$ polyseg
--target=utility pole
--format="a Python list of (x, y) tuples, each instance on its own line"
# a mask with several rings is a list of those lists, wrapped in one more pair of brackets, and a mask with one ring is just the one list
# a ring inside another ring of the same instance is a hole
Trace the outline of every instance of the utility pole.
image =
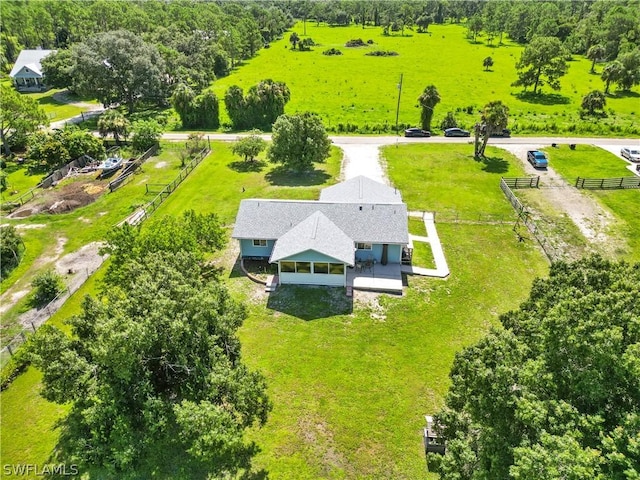
[(398, 85), (397, 84), (398, 92), (397, 106), (396, 113), (396, 135), (398, 135), (398, 129), (399, 111), (400, 103), (402, 88), (403, 79), (403, 75), (401, 72), (400, 81)]

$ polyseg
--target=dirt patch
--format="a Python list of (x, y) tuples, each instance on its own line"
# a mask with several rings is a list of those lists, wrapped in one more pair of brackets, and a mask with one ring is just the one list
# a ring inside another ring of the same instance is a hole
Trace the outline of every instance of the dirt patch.
[(343, 470), (352, 471), (351, 467), (346, 458), (341, 452), (337, 450), (333, 434), (324, 421), (320, 418), (312, 419), (304, 417), (298, 420), (298, 427), (300, 436), (305, 444), (318, 456), (322, 463), (322, 467), (326, 476), (331, 476), (330, 474), (338, 470)]
[(162, 168), (166, 167), (169, 164), (165, 161), (160, 161), (155, 164), (155, 168), (159, 169)]
[[(30, 292), (29, 288), (9, 294), (7, 299), (0, 297), (1, 300), (0, 305), (0, 313), (4, 313)], [(5, 295), (1, 296), (5, 298)]]
[(383, 305), (380, 304), (380, 297), (381, 293), (375, 292), (354, 290), (354, 303), (363, 308), (369, 310), (369, 314), (372, 319), (383, 323), (386, 319), (386, 311)]
[(380, 150), (381, 144), (341, 144), (340, 147), (344, 152), (344, 156), (341, 174), (344, 180), (348, 180), (357, 176), (363, 175), (381, 183), (390, 184), (380, 158)]
[(9, 216), (12, 218), (24, 218), (39, 213), (48, 213), (53, 214), (62, 213), (66, 213), (94, 202), (97, 198), (105, 192), (106, 188), (106, 183), (94, 180), (88, 181), (85, 179), (79, 179), (79, 181), (57, 187), (47, 190), (38, 199), (38, 204), (29, 203)]

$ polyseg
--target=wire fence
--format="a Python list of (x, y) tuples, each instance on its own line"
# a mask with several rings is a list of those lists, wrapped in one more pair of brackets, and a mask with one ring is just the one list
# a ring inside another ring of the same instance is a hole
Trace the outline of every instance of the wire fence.
[(94, 272), (100, 268), (106, 257), (99, 257), (99, 262), (94, 263), (91, 267), (84, 269), (74, 273), (64, 290), (57, 295), (54, 299), (45, 306), (35, 311), (31, 311), (27, 312), (20, 317), (20, 322), (24, 328), (8, 342), (0, 351), (0, 368), (4, 367), (20, 346), (65, 303), (67, 299), (81, 287)]

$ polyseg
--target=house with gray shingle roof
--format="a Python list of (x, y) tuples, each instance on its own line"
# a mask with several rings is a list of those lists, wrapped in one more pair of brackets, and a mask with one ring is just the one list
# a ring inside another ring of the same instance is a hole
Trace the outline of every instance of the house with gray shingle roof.
[(240, 242), (242, 258), (261, 258), (278, 265), (279, 283), (346, 286), (347, 270), (360, 262), (376, 262), (383, 265), (402, 262), (403, 249), (409, 244), (407, 208), (396, 189), (361, 176), (324, 189), (318, 201), (306, 201), (263, 199), (245, 199), (240, 204), (232, 237)]
[(47, 56), (56, 51), (54, 50), (43, 50), (22, 50), (19, 55), (9, 75), (12, 80), (15, 87), (21, 91), (38, 91), (47, 89), (44, 79), (44, 75), (42, 71), (41, 61)]

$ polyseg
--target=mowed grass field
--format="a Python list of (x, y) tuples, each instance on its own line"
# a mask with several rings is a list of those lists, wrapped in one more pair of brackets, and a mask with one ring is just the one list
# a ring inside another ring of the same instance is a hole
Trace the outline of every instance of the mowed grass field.
[[(436, 479), (426, 469), (421, 434), (425, 416), (440, 407), (449, 384), (448, 373), (456, 351), (480, 338), (490, 326), (498, 324), (497, 316), (523, 302), (535, 277), (547, 274), (547, 263), (535, 244), (518, 242), (509, 225), (441, 224), (436, 225), (452, 272), (446, 280), (411, 277), (404, 297), (366, 295), (353, 303), (341, 289), (283, 287), (270, 297), (236, 270), (228, 272), (227, 283), (234, 295), (248, 303), (249, 316), (240, 332), (246, 362), (266, 375), (274, 409), (265, 428), (252, 430), (248, 435), (261, 449), (255, 460), (255, 469), (264, 469), (272, 479), (380, 479)], [(336, 182), (341, 154), (335, 151), (330, 161), (310, 178), (299, 179), (271, 174), (269, 165), (258, 171), (242, 171), (226, 145), (215, 145), (213, 156), (201, 163), (156, 214), (178, 214), (185, 209), (218, 212), (225, 223), (234, 218), (241, 197), (317, 198), (320, 187)], [(41, 377), (31, 369), (0, 395), (3, 404), (1, 453), (4, 463), (45, 463), (56, 441), (55, 421), (66, 411), (35, 396)], [(467, 155), (468, 145), (439, 146), (442, 157), (449, 153), (451, 170), (438, 167), (412, 173), (419, 177), (402, 191), (411, 208), (418, 208), (421, 192), (431, 191), (446, 207), (450, 199), (464, 199), (451, 207), (473, 210), (478, 198), (485, 198), (485, 208), (501, 214), (510, 208), (496, 184), (501, 173), (487, 172)], [(54, 320), (56, 324), (78, 310), (82, 293), (95, 291), (95, 284), (88, 283)], [(386, 150), (391, 180), (399, 186), (410, 175), (397, 168), (402, 157), (391, 158)], [(415, 146), (414, 161), (427, 167), (431, 161), (426, 146)], [(219, 257), (232, 264), (238, 249), (232, 243)], [(504, 152), (508, 169), (518, 169), (517, 161)], [(31, 398), (26, 421), (20, 398)]]
[[(312, 111), (321, 115), (331, 131), (347, 131), (349, 124), (362, 127), (366, 124), (373, 133), (375, 125), (395, 126), (398, 85), (402, 73), (403, 79), (399, 118), (401, 124), (418, 125), (420, 117), (417, 99), (426, 86), (434, 84), (443, 99), (436, 107), (432, 129), (436, 129), (446, 112), (471, 106), (473, 113), (456, 113), (459, 123), (468, 128), (477, 122), (479, 109), (491, 100), (501, 100), (509, 106), (511, 115), (509, 127), (518, 132), (544, 132), (548, 134), (560, 131), (582, 133), (612, 132), (624, 135), (634, 128), (637, 136), (640, 92), (638, 87), (624, 94), (615, 93), (607, 98), (607, 109), (615, 112), (606, 119), (595, 121), (581, 121), (578, 114), (582, 97), (591, 90), (605, 88), (599, 76), (602, 66), (596, 66), (596, 74), (589, 74), (591, 62), (582, 56), (574, 56), (570, 62), (568, 74), (561, 79), (562, 91), (556, 92), (545, 86), (541, 97), (521, 96), (522, 88), (510, 86), (517, 78), (515, 66), (524, 48), (507, 40), (501, 46), (489, 46), (481, 36), (475, 44), (465, 38), (466, 28), (460, 25), (431, 25), (428, 33), (405, 31), (406, 36), (383, 36), (380, 27), (333, 27), (307, 22), (307, 35), (318, 44), (309, 51), (293, 51), (288, 40), (290, 32), (226, 77), (215, 81), (212, 88), (221, 100), (230, 85), (238, 85), (246, 89), (266, 78), (285, 82), (291, 90), (291, 99), (285, 112)], [(346, 41), (359, 38), (364, 41), (373, 40), (374, 44), (357, 48), (343, 47)], [(374, 50), (392, 50), (400, 55), (392, 57), (371, 57), (364, 54)], [(486, 56), (491, 56), (495, 63), (489, 72), (483, 70), (482, 62)], [(330, 47), (342, 50), (342, 56), (326, 56), (321, 53)], [(291, 29), (304, 38), (302, 24), (298, 23)], [(229, 121), (222, 106), (222, 122)]]

